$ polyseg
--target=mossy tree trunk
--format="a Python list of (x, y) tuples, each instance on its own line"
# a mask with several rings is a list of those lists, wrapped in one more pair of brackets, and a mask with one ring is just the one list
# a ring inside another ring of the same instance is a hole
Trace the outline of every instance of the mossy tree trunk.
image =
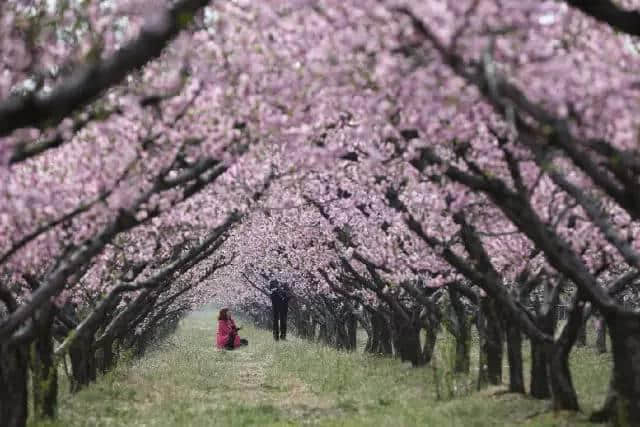
[(54, 348), (53, 333), (53, 311), (50, 306), (38, 311), (36, 318), (36, 339), (31, 345), (30, 357), (31, 365), (31, 373), (34, 408), (34, 415), (36, 419), (51, 418), (55, 417), (57, 410), (58, 386), (57, 364), (55, 361), (53, 353)]

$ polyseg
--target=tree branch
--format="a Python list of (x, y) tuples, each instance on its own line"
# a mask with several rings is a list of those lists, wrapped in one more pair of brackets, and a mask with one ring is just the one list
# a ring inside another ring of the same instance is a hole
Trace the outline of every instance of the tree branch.
[(40, 127), (54, 125), (75, 110), (84, 106), (100, 95), (106, 89), (121, 82), (130, 72), (139, 68), (160, 55), (167, 43), (175, 37), (197, 11), (208, 4), (210, 0), (179, 0), (151, 23), (145, 24), (138, 38), (131, 41), (108, 58), (80, 67), (50, 92), (41, 92), (20, 96), (13, 96), (0, 103), (0, 136), (4, 136), (19, 128), (35, 126)]

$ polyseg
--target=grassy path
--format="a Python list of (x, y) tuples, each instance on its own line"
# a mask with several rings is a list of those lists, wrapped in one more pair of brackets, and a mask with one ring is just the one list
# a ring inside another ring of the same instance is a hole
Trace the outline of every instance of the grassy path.
[[(551, 426), (583, 424), (585, 417), (553, 414), (547, 411), (548, 403), (509, 394), (495, 388), (475, 394), (469, 379), (434, 373), (433, 368), (413, 369), (394, 360), (340, 352), (292, 338), (289, 342), (274, 343), (267, 332), (248, 327), (243, 330), (251, 345), (234, 352), (218, 351), (213, 346), (213, 312), (200, 312), (184, 320), (177, 333), (144, 358), (125, 364), (75, 396), (63, 395), (58, 420), (53, 424), (31, 423), (40, 426), (240, 426), (249, 425), (272, 426), (296, 425), (357, 426), (408, 426), (421, 425), (446, 426), (538, 425)], [(590, 411), (602, 400), (608, 376), (605, 359), (588, 349), (574, 361), (582, 369), (574, 369), (574, 379), (584, 407)], [(446, 364), (446, 345), (436, 363)]]

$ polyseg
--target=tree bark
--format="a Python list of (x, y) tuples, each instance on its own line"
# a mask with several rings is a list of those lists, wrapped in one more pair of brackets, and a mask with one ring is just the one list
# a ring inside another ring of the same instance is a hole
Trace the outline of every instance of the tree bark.
[(103, 343), (101, 347), (102, 349), (102, 360), (100, 368), (101, 372), (104, 373), (109, 372), (113, 367), (115, 363), (115, 355), (113, 347), (114, 345), (114, 340), (107, 338)]
[(588, 319), (584, 319), (577, 336), (576, 345), (578, 347), (585, 347), (587, 344), (587, 327)]
[(603, 408), (592, 416), (592, 420), (599, 421), (610, 420), (614, 426), (640, 426), (640, 317), (627, 314), (612, 313), (607, 315), (606, 319), (611, 341), (611, 347), (613, 355), (613, 372), (608, 395)]
[(430, 328), (426, 330), (426, 336), (422, 351), (423, 353), (424, 363), (427, 364), (431, 362), (434, 353), (438, 335), (439, 329), (436, 325), (430, 324)]
[(373, 311), (371, 314), (372, 338), (371, 352), (375, 354), (392, 355), (393, 353), (391, 342), (391, 336), (389, 326), (383, 314), (377, 311)]
[(347, 350), (354, 351), (357, 349), (357, 319), (353, 314), (349, 313), (347, 319), (346, 325), (347, 333), (347, 347), (346, 345)]
[(480, 390), (486, 387), (488, 383), (487, 360), (487, 341), (486, 322), (484, 310), (479, 309), (476, 318), (476, 326), (478, 333), (479, 340), (478, 359), (478, 367), (477, 390)]
[(507, 321), (506, 326), (506, 331), (507, 349), (509, 364), (509, 376), (510, 380), (509, 387), (509, 391), (513, 393), (520, 393), (524, 394), (525, 390), (523, 374), (522, 341), (522, 335), (520, 330), (516, 323), (512, 321)]
[(92, 348), (92, 341), (84, 337), (77, 337), (69, 350), (72, 368), (72, 376), (71, 391), (74, 393), (80, 390), (87, 385), (96, 380), (96, 366), (95, 353)]
[(552, 402), (554, 410), (580, 411), (576, 392), (572, 382), (571, 372), (569, 366), (569, 356), (572, 348), (578, 338), (581, 329), (584, 329), (583, 303), (576, 302), (569, 313), (567, 322), (557, 340), (551, 345), (546, 346), (550, 351), (548, 355), (548, 373), (552, 398)]
[(454, 335), (456, 343), (456, 347), (454, 368), (454, 372), (459, 373), (469, 373), (470, 367), (470, 346), (471, 342), (470, 331), (470, 323), (466, 311), (458, 293), (454, 288), (450, 287), (448, 289), (450, 295), (451, 305), (456, 318), (454, 325)]
[(484, 345), (482, 349), (486, 354), (487, 378), (489, 383), (493, 385), (497, 385), (502, 383), (502, 369), (503, 347), (503, 332), (500, 318), (497, 311), (494, 299), (485, 298), (480, 301), (480, 310), (483, 312), (485, 335)]
[(27, 417), (27, 383), (28, 353), (25, 347), (19, 346), (10, 346), (5, 343), (0, 343), (0, 420), (3, 426), (10, 427), (22, 427), (26, 425)]
[(54, 418), (57, 410), (58, 382), (57, 367), (54, 358), (53, 352), (54, 348), (52, 323), (53, 319), (51, 307), (48, 307), (37, 312), (37, 333), (35, 341), (31, 345), (31, 362), (32, 384), (34, 408), (34, 415), (37, 419)]
[(531, 367), (530, 392), (531, 396), (540, 399), (546, 399), (551, 396), (548, 378), (546, 352), (543, 345), (531, 341)]
[(605, 320), (599, 315), (595, 322), (596, 328), (596, 342), (595, 342), (598, 353), (602, 354), (607, 352), (606, 337), (606, 332), (607, 330)]
[[(530, 390), (531, 396), (540, 399), (546, 399), (551, 397), (551, 389), (548, 366), (550, 362), (549, 357), (549, 351), (544, 344), (531, 340), (531, 377)], [(554, 335), (556, 321), (555, 310), (553, 310), (557, 303), (559, 295), (560, 285), (554, 288), (547, 282), (545, 286), (544, 302), (542, 305), (540, 300), (536, 298), (533, 309), (536, 313), (536, 325), (542, 332), (550, 336)]]
[(424, 357), (423, 359), (420, 338), (420, 328), (402, 321), (398, 321), (397, 328), (397, 351), (402, 361), (409, 361), (414, 367), (424, 365)]

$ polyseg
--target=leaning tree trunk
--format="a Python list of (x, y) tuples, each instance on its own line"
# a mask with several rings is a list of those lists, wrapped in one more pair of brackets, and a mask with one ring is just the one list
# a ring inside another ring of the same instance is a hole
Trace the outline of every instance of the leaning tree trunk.
[(34, 415), (36, 419), (49, 418), (54, 418), (56, 414), (58, 391), (58, 384), (57, 367), (55, 362), (53, 353), (54, 347), (53, 337), (51, 308), (49, 307), (40, 312), (37, 317), (37, 333), (35, 341), (31, 345), (31, 361), (32, 385), (34, 408)]
[(640, 426), (640, 317), (627, 314), (612, 313), (606, 317), (607, 324), (610, 335), (613, 358), (613, 372), (608, 395), (603, 409), (595, 414), (592, 419), (596, 421), (602, 421), (608, 418), (615, 426)]
[(546, 345), (550, 351), (548, 355), (548, 373), (552, 398), (552, 402), (554, 410), (559, 410), (580, 411), (576, 392), (572, 382), (571, 372), (569, 366), (569, 356), (572, 348), (580, 334), (580, 330), (584, 328), (583, 304), (578, 302), (571, 309), (569, 313), (567, 322), (557, 340), (551, 345)]
[(21, 427), (26, 425), (27, 417), (27, 382), (28, 364), (27, 349), (21, 346), (13, 346), (6, 343), (0, 343), (0, 422), (3, 427)]

